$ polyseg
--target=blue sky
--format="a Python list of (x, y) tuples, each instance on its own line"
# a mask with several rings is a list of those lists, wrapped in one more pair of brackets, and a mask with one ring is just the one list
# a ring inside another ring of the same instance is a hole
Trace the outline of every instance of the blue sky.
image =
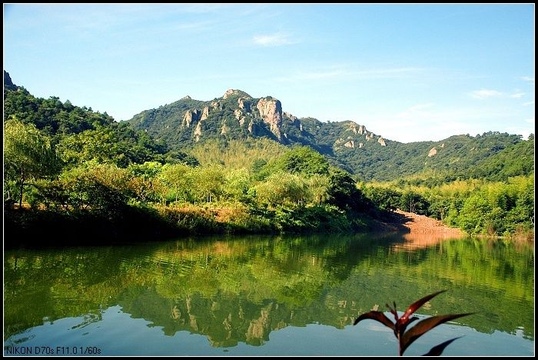
[(283, 111), (299, 117), (313, 117), (323, 121), (352, 120), (386, 139), (403, 142), (441, 140), (453, 135), (466, 134), (474, 136), (491, 130), (526, 136), (534, 132), (535, 3), (505, 4), (384, 4), (380, 5), (344, 4), (89, 4), (83, 4), (4, 4), (4, 67), (16, 85), (23, 86), (34, 96), (47, 98), (51, 96), (113, 116), (117, 121), (129, 119), (140, 112), (174, 102), (187, 95), (194, 99), (208, 101), (222, 96), (228, 88), (243, 90), (255, 98), (271, 96), (281, 101)]

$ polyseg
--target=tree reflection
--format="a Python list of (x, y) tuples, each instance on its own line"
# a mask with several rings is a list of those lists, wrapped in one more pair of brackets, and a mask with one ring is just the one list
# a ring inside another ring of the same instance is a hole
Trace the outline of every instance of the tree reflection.
[[(430, 308), (423, 307), (424, 314), (459, 313), (465, 300), (465, 311), (478, 311), (476, 315), (464, 320), (467, 324), (484, 333), (502, 331), (514, 334), (522, 329), (525, 337), (534, 339), (534, 321), (520, 309), (533, 309), (534, 255), (532, 246), (523, 249), (507, 243), (470, 239), (442, 242), (423, 248), (394, 251), (395, 245), (403, 242), (402, 238), (375, 238), (364, 234), (355, 236), (313, 237), (243, 237), (239, 238), (184, 240), (130, 247), (110, 247), (31, 251), (18, 250), (6, 253), (4, 263), (4, 328), (5, 338), (42, 324), (44, 318), (52, 320), (68, 317), (86, 317), (81, 326), (87, 321), (99, 321), (100, 310), (117, 304), (134, 318), (144, 319), (161, 328), (164, 335), (172, 336), (180, 330), (206, 336), (214, 347), (230, 347), (242, 343), (258, 346), (268, 341), (270, 332), (289, 326), (301, 327), (310, 324), (324, 324), (340, 329), (352, 323), (357, 314), (367, 311), (381, 298), (389, 298), (397, 291), (401, 302), (411, 302), (417, 293), (426, 293), (433, 287), (450, 288), (450, 295)], [(486, 314), (496, 314), (495, 320)]]

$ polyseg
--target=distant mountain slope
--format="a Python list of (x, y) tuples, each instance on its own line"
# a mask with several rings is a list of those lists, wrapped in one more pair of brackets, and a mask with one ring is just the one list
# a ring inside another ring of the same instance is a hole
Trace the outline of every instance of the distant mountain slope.
[[(366, 126), (351, 121), (331, 122), (322, 122), (312, 117), (300, 118), (283, 111), (282, 103), (273, 97), (253, 98), (244, 91), (229, 89), (222, 97), (207, 101), (195, 100), (187, 96), (173, 103), (139, 113), (127, 121), (137, 129), (145, 131), (158, 141), (166, 143), (169, 148), (188, 152), (194, 145), (209, 141), (254, 138), (268, 138), (281, 144), (290, 146), (296, 144), (309, 146), (328, 157), (335, 164), (353, 173), (358, 180), (369, 181), (374, 180), (387, 181), (423, 173), (432, 174), (442, 177), (467, 176), (471, 174), (485, 175), (474, 168), (479, 164), (488, 167), (486, 160), (519, 143), (526, 142), (518, 135), (511, 135), (506, 133), (490, 132), (474, 137), (469, 135), (453, 135), (444, 140), (435, 142), (431, 141), (404, 143), (389, 140), (367, 130)], [(527, 159), (526, 164), (515, 166), (520, 169), (534, 169), (534, 152), (531, 160)]]
[[(4, 121), (11, 117), (15, 117), (27, 123), (32, 123), (49, 135), (60, 134), (76, 134), (101, 127), (111, 128), (118, 139), (128, 139), (132, 145), (122, 144), (125, 148), (133, 147), (128, 153), (145, 153), (139, 159), (174, 158), (183, 162), (196, 146), (198, 152), (204, 142), (218, 142), (220, 146), (228, 146), (230, 140), (245, 140), (245, 147), (260, 139), (284, 146), (297, 144), (309, 146), (327, 157), (331, 163), (351, 172), (358, 181), (389, 181), (413, 178), (434, 179), (436, 183), (469, 178), (480, 178), (498, 181), (503, 181), (511, 176), (534, 174), (534, 135), (528, 140), (522, 140), (520, 136), (496, 132), (488, 132), (478, 136), (462, 135), (452, 135), (441, 141), (431, 141), (404, 143), (389, 140), (367, 130), (366, 126), (351, 121), (323, 122), (311, 117), (299, 118), (283, 111), (282, 103), (273, 97), (255, 98), (240, 90), (228, 90), (222, 97), (207, 101), (195, 100), (187, 96), (173, 103), (144, 111), (126, 121), (116, 122), (110, 115), (93, 112), (91, 108), (77, 106), (67, 101), (63, 103), (53, 96), (48, 99), (35, 98), (24, 87), (15, 85), (8, 73), (4, 70)], [(189, 159), (189, 163), (196, 163), (195, 159)], [(268, 148), (264, 143), (259, 148)]]
[(238, 139), (250, 137), (265, 137), (286, 145), (299, 144), (308, 145), (325, 154), (332, 155), (334, 151), (345, 147), (358, 148), (374, 146), (385, 146), (383, 138), (367, 131), (365, 127), (350, 121), (335, 123), (325, 123), (313, 118), (300, 119), (288, 113), (282, 111), (282, 106), (280, 101), (271, 97), (253, 98), (243, 91), (229, 89), (222, 97), (209, 101), (194, 100), (187, 96), (171, 104), (144, 111), (128, 121), (137, 128), (145, 130), (156, 139), (164, 141), (174, 148), (184, 148), (208, 139)]

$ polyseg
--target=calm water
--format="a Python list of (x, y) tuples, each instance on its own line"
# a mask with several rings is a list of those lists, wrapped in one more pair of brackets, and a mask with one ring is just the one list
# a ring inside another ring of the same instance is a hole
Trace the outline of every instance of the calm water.
[(448, 290), (426, 303), (417, 313), (418, 317), (454, 313), (476, 313), (441, 325), (422, 336), (409, 347), (405, 355), (421, 355), (443, 341), (458, 337), (442, 354), (448, 356), (534, 356), (534, 244), (519, 244), (473, 239), (447, 240), (430, 245), (410, 244), (402, 236), (376, 237), (364, 234), (353, 236), (267, 237), (238, 237), (195, 239), (112, 247), (6, 251), (4, 255), (4, 355), (69, 355), (126, 356), (134, 355), (191, 356), (370, 356), (397, 355), (397, 342), (390, 329), (373, 320), (365, 320), (353, 327), (352, 322), (359, 315), (376, 307), (383, 311), (387, 310), (385, 304), (395, 302), (399, 311), (424, 296), (439, 290)]

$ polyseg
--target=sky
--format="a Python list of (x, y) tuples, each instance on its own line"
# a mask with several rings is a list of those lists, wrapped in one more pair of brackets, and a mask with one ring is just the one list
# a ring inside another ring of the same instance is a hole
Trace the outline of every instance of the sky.
[(520, 135), (525, 139), (534, 131), (535, 109), (535, 3), (497, 4), (306, 4), (216, 4), (96, 4), (41, 4), (3, 3), (3, 66), (15, 84), (24, 87), (34, 96), (44, 98), (53, 97), (112, 116), (116, 121), (127, 120), (140, 112), (172, 103), (188, 95), (195, 100), (209, 101), (223, 96), (227, 89), (240, 89), (255, 98), (270, 96), (281, 101), (283, 111), (299, 118), (312, 117), (324, 122), (351, 120), (385, 139), (407, 143), (418, 141), (439, 141), (460, 133), (475, 136), (491, 131)]

